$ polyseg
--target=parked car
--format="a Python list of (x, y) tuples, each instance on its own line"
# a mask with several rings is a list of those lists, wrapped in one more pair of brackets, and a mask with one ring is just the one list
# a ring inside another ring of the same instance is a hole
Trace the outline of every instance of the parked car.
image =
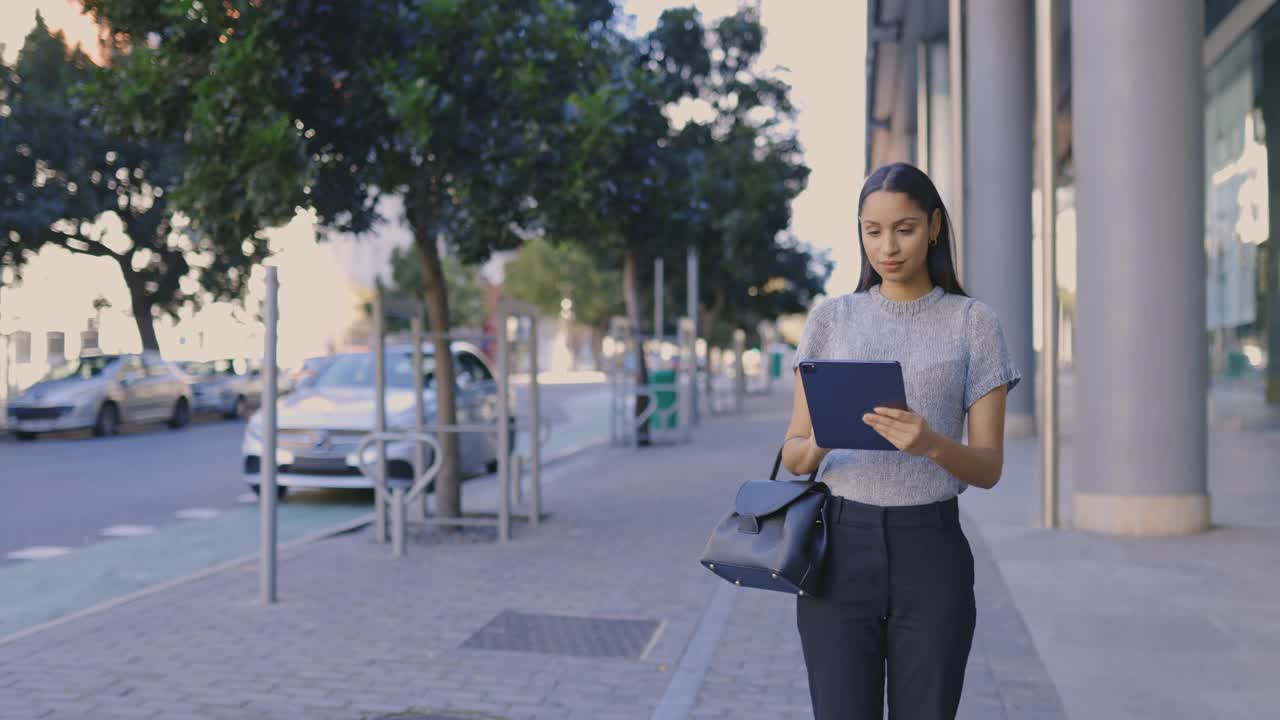
[(115, 435), (122, 424), (165, 422), (174, 429), (186, 426), (191, 418), (192, 400), (181, 371), (155, 353), (111, 355), (86, 355), (53, 369), (41, 380), (14, 398), (7, 407), (8, 425), (19, 440), (30, 440), (42, 433), (89, 429), (97, 436)]
[(336, 357), (335, 355), (307, 358), (303, 364), (288, 375), (285, 386), (289, 392), (305, 388), (314, 380), (316, 376), (333, 362)]
[(247, 360), (219, 359), (218, 360), (185, 362), (180, 365), (189, 378), (188, 383), (191, 390), (193, 408), (196, 413), (217, 413), (229, 419), (247, 418), (250, 411), (260, 406), (263, 390), (263, 383), (260, 368), (251, 366)]
[[(374, 429), (375, 398), (374, 379), (375, 364), (372, 352), (339, 354), (307, 385), (281, 398), (277, 406), (277, 480), (280, 496), (290, 487), (335, 488), (372, 488), (372, 482), (361, 474), (354, 455), (362, 438)], [(457, 420), (465, 424), (495, 422), (498, 414), (498, 385), (478, 346), (456, 341), (452, 346), (457, 382)], [(414, 428), (414, 379), (411, 344), (387, 347), (385, 360), (387, 428), (405, 430)], [(460, 433), (459, 440), (462, 473), (495, 470), (497, 462), (497, 436), (479, 433)], [(260, 410), (249, 420), (242, 443), (244, 480), (255, 493), (259, 491), (263, 444), (263, 418)], [(414, 447), (411, 443), (387, 443), (388, 476), (412, 479)], [(424, 345), (424, 423), (436, 422), (433, 345)], [(427, 462), (433, 462), (428, 449)]]

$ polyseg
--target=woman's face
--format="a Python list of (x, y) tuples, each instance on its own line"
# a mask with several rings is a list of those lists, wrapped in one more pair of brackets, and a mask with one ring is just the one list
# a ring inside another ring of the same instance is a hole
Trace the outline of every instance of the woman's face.
[(921, 273), (927, 274), (926, 262), (930, 241), (937, 237), (941, 227), (941, 212), (935, 209), (932, 220), (908, 194), (876, 190), (865, 198), (859, 219), (865, 251), (872, 266), (885, 282), (910, 283)]

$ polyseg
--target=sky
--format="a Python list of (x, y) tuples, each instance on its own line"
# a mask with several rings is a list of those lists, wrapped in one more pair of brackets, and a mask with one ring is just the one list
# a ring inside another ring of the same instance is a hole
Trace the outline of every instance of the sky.
[[(792, 85), (792, 99), (799, 110), (796, 126), (811, 173), (807, 189), (794, 202), (791, 232), (817, 250), (828, 250), (836, 268), (825, 289), (829, 296), (851, 291), (856, 284), (859, 261), (855, 226), (856, 200), (864, 169), (865, 47), (865, 12), (860, 3), (830, 3), (813, 0), (759, 0), (766, 45), (760, 66), (783, 68), (777, 74)], [(391, 227), (379, 237), (317, 245), (313, 224), (302, 216), (289, 225), (271, 233), (281, 277), (281, 364), (323, 351), (327, 328), (351, 318), (355, 310), (352, 298), (358, 284), (369, 281), (392, 247), (407, 243), (408, 234)], [(103, 314), (104, 347), (114, 338), (121, 352), (137, 342), (131, 319), (123, 314), (128, 298), (118, 271), (105, 260), (74, 256), (54, 248), (30, 263), (25, 288), (5, 290), (0, 309), (0, 333), (12, 329), (15, 321), (35, 331), (62, 330), (68, 334), (68, 352), (75, 352), (77, 332), (85, 327), (93, 298), (103, 294), (115, 306)], [(73, 0), (0, 0), (0, 39), (6, 61), (12, 61), (39, 10), (49, 24), (92, 51), (96, 46), (96, 30)], [(206, 343), (250, 354), (260, 341), (259, 333), (231, 319), (231, 308), (218, 305), (176, 328), (158, 325), (162, 345), (170, 355), (195, 355), (194, 338), (203, 331)], [(651, 30), (663, 9), (690, 4), (657, 0), (624, 0), (623, 10), (633, 16), (637, 33)], [(736, 12), (740, 0), (701, 0), (694, 3), (708, 20)], [(299, 317), (326, 319), (322, 322), (297, 322)]]

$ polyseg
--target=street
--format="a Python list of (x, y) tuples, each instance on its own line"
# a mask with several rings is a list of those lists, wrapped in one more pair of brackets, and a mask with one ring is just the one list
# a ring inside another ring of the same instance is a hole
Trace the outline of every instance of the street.
[(139, 428), (113, 438), (93, 438), (81, 434), (53, 436), (33, 442), (4, 441), (0, 446), (0, 489), (5, 499), (0, 505), (0, 563), (11, 564), (31, 555), (53, 556), (92, 544), (116, 534), (139, 534), (181, 521), (179, 517), (197, 519), (237, 508), (237, 498), (246, 491), (239, 474), (239, 447), (244, 423), (201, 419), (186, 429), (174, 431), (161, 427)]
[[(258, 507), (240, 475), (240, 441), (245, 423), (203, 418), (177, 432), (161, 426), (131, 429), (114, 438), (93, 438), (85, 434), (54, 435), (29, 443), (0, 438), (0, 636), (128, 593), (251, 554), (258, 546)], [(549, 460), (607, 440), (607, 392), (598, 384), (550, 385), (541, 389), (542, 414), (553, 419), (552, 432), (542, 454)], [(293, 490), (279, 507), (279, 541), (283, 543), (353, 519), (372, 510), (370, 491)], [(518, 413), (528, 407), (527, 386), (516, 386)], [(528, 437), (517, 437), (517, 452), (527, 447)]]

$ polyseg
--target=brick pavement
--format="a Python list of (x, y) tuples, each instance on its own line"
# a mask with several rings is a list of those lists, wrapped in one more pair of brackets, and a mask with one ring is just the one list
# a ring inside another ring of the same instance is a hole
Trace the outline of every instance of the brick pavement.
[[(410, 545), (408, 557), (396, 560), (364, 530), (282, 553), (279, 606), (258, 606), (255, 565), (233, 568), (0, 645), (0, 718), (314, 718), (318, 720), (364, 718), (411, 709), (515, 718), (651, 718), (677, 672), (698, 671), (701, 682), (689, 699), (693, 717), (809, 718), (807, 691), (790, 596), (728, 588), (695, 563), (712, 525), (726, 509), (739, 479), (766, 472), (784, 428), (788, 398), (780, 387), (771, 398), (750, 398), (746, 416), (708, 419), (697, 431), (694, 445), (636, 450), (602, 449), (583, 454), (548, 473), (544, 500), (551, 517), (540, 529), (517, 526), (512, 543)], [(963, 718), (1062, 718), (1057, 697), (981, 539), (973, 537), (978, 569), (980, 623), (962, 714)], [(603, 618), (650, 619), (661, 623), (656, 639), (639, 659), (596, 658), (463, 648), (466, 638), (506, 610)], [(691, 668), (685, 653), (714, 595), (732, 592), (730, 614), (706, 668)]]

